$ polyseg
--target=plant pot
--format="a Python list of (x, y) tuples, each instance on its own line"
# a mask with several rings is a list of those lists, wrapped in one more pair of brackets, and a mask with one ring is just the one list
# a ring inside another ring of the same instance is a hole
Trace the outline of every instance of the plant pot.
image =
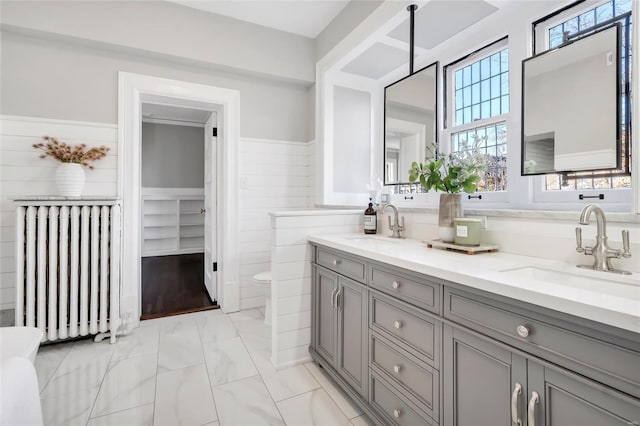
[(459, 218), (463, 216), (461, 200), (461, 194), (444, 193), (440, 195), (438, 229), (438, 237), (444, 242), (453, 243), (455, 238), (454, 218)]
[(77, 197), (81, 196), (85, 181), (85, 172), (83, 168), (80, 164), (72, 163), (62, 163), (56, 168), (55, 181), (58, 192), (58, 195)]

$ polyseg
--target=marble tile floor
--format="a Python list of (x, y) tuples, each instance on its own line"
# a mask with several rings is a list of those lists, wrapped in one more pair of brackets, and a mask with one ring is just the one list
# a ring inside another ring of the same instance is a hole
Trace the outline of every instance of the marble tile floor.
[(106, 341), (97, 343), (87, 340), (40, 347), (36, 362), (45, 425), (116, 425), (120, 426), (163, 425), (223, 426), (228, 425), (369, 425), (369, 421), (359, 408), (312, 362), (276, 371), (270, 361), (270, 328), (263, 323), (264, 310), (254, 309), (227, 315), (218, 310), (157, 319), (142, 322), (141, 326), (111, 345)]

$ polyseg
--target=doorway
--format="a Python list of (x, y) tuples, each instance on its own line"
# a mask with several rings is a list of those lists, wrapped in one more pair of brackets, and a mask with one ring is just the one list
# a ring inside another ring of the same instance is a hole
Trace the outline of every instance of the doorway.
[(240, 94), (238, 90), (121, 71), (118, 75), (118, 129), (119, 133), (118, 158), (118, 196), (123, 201), (122, 224), (123, 243), (121, 257), (120, 322), (123, 330), (138, 327), (141, 310), (141, 264), (142, 236), (140, 218), (140, 201), (141, 107), (141, 101), (153, 102), (151, 98), (161, 96), (179, 99), (184, 102), (201, 103), (218, 106), (217, 166), (217, 252), (218, 264), (216, 293), (221, 309), (226, 313), (238, 311), (240, 307), (238, 221), (238, 151), (240, 112)]
[(141, 102), (141, 138), (140, 221), (142, 233), (141, 270), (141, 320), (219, 308), (217, 303), (216, 256), (216, 215), (216, 182), (217, 172), (216, 139), (217, 107), (203, 104), (195, 104), (178, 99), (154, 96)]

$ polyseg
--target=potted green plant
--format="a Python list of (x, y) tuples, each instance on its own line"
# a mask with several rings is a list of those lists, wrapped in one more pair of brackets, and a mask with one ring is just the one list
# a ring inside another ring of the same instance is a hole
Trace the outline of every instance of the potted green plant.
[(440, 194), (438, 232), (440, 239), (445, 242), (453, 242), (454, 236), (453, 219), (462, 216), (461, 192), (474, 193), (481, 179), (480, 172), (486, 170), (486, 166), (482, 163), (481, 158), (475, 155), (464, 156), (458, 155), (446, 155), (436, 154), (435, 158), (425, 163), (413, 162), (409, 174), (409, 181), (413, 183), (419, 181), (422, 187), (428, 191), (432, 190), (444, 192)]
[(105, 146), (95, 147), (88, 149), (86, 144), (72, 146), (60, 141), (53, 137), (45, 136), (43, 138), (44, 142), (33, 144), (33, 148), (43, 151), (39, 158), (51, 157), (61, 163), (56, 170), (55, 176), (56, 186), (60, 195), (65, 196), (81, 196), (85, 181), (85, 175), (83, 167), (93, 169), (94, 167), (92, 163), (103, 158), (107, 155), (109, 148)]

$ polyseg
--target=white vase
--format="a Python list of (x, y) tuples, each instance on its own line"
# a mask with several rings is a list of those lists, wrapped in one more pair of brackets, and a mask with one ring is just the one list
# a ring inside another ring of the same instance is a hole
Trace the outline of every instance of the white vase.
[(440, 195), (438, 230), (438, 234), (442, 242), (453, 243), (455, 238), (454, 225), (454, 218), (462, 217), (463, 214), (461, 200), (461, 194), (444, 193)]
[(80, 164), (72, 163), (62, 163), (56, 168), (55, 181), (58, 192), (58, 195), (65, 196), (73, 196), (77, 197), (81, 196), (85, 181), (85, 172), (83, 168)]

